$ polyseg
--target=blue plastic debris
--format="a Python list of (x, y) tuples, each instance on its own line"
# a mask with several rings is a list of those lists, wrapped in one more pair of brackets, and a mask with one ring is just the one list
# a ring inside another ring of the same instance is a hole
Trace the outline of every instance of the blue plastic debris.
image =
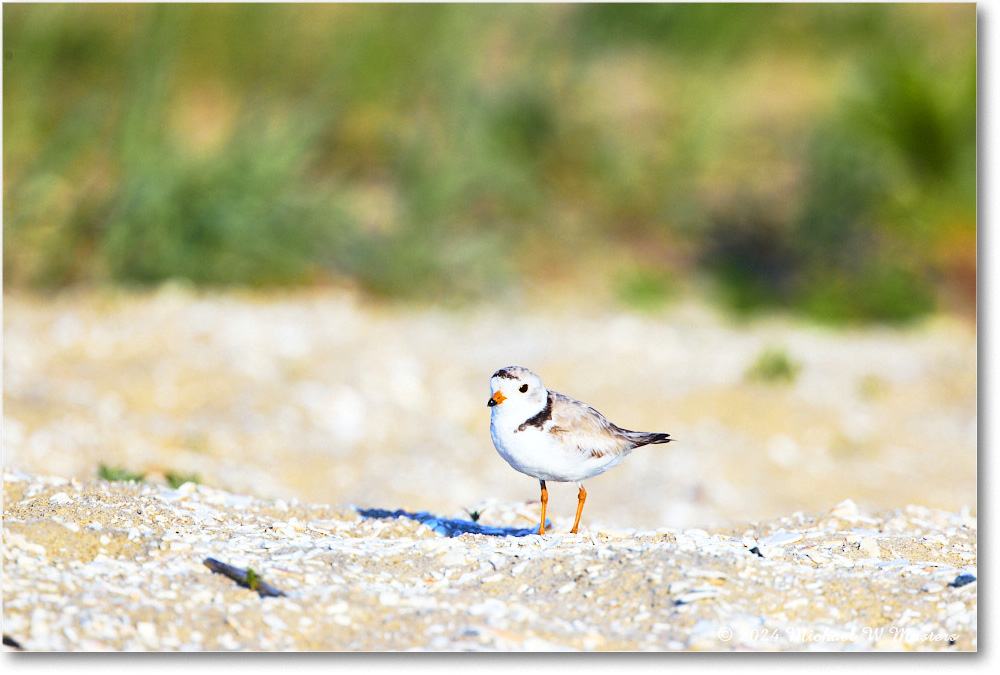
[(950, 587), (958, 588), (973, 582), (977, 579), (975, 575), (971, 574), (961, 574), (956, 577), (954, 581), (948, 584), (949, 588)]

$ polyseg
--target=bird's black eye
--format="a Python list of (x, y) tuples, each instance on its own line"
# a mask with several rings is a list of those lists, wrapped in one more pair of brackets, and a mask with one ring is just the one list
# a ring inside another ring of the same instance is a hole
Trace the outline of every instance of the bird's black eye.
[(528, 385), (526, 384), (522, 384), (522, 385), (519, 389), (520, 392), (523, 393), (527, 392), (528, 388)]

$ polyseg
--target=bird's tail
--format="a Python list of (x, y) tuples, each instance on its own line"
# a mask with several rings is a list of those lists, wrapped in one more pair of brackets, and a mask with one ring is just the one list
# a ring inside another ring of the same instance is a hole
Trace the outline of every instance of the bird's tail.
[(670, 442), (676, 439), (670, 438), (670, 434), (666, 433), (648, 432), (636, 432), (630, 431), (626, 434), (632, 442), (636, 443), (636, 447), (651, 444), (661, 444)]

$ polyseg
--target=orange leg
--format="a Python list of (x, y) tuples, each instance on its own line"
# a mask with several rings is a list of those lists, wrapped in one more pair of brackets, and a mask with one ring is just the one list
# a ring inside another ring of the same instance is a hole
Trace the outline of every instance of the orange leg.
[(545, 531), (545, 524), (548, 495), (546, 485), (544, 480), (540, 480), (541, 494), (541, 520), (538, 535), (544, 535)]
[(578, 499), (578, 504), (574, 524), (570, 532), (576, 534), (587, 494), (582, 484), (579, 486)]

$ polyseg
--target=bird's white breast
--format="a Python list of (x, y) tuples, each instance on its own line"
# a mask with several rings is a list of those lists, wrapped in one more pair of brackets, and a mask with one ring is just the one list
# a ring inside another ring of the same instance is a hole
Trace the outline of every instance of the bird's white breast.
[(518, 430), (524, 420), (508, 421), (508, 415), (499, 414), (495, 409), (491, 417), (491, 436), (498, 453), (516, 470), (539, 479), (561, 482), (577, 482), (601, 473), (621, 463), (628, 452), (608, 454), (595, 457), (577, 447), (563, 443), (558, 436), (536, 426), (528, 426)]

